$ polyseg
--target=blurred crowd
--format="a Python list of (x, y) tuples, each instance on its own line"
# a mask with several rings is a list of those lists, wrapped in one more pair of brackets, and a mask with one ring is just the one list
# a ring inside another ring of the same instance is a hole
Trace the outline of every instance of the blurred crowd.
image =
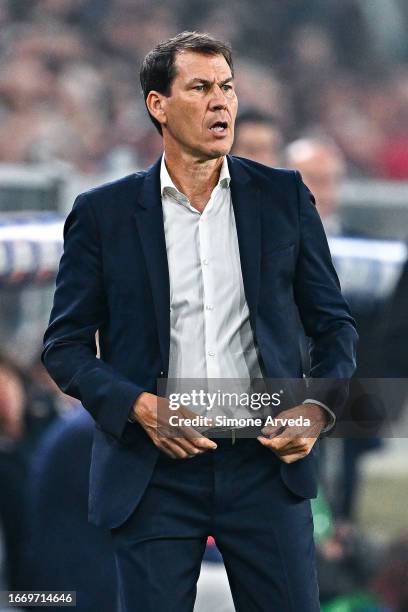
[(146, 116), (138, 79), (140, 60), (157, 42), (185, 29), (205, 30), (231, 42), (234, 51), (241, 108), (252, 106), (274, 115), (285, 140), (289, 141), (302, 135), (321, 132), (331, 137), (342, 152), (349, 175), (403, 179), (408, 177), (408, 43), (404, 34), (408, 20), (407, 4), (399, 0), (370, 3), (359, 0), (329, 1), (229, 0), (221, 4), (213, 1), (168, 0), (164, 3), (155, 0), (1, 0), (0, 10), (0, 162), (48, 162), (60, 160), (87, 174), (107, 172), (118, 166), (143, 167), (159, 154), (161, 142)]

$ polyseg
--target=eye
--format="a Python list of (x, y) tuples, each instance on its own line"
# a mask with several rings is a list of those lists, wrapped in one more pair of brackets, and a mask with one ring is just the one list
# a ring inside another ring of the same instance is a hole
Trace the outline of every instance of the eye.
[(229, 91), (232, 90), (232, 86), (229, 84), (224, 84), (223, 86), (223, 90), (225, 91)]
[(200, 84), (202, 85), (197, 85), (193, 87), (194, 90), (199, 91), (204, 91), (204, 85)]

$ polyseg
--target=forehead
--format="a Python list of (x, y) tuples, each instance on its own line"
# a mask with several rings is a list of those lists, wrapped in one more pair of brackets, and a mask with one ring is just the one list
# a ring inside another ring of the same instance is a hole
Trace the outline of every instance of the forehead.
[(187, 50), (178, 51), (175, 58), (176, 75), (176, 79), (189, 80), (195, 78), (202, 78), (207, 80), (220, 79), (225, 79), (231, 76), (231, 70), (226, 60), (222, 54), (206, 54), (199, 52)]
[(300, 160), (303, 165), (308, 168), (331, 173), (331, 172), (335, 173), (341, 169), (341, 164), (340, 159), (338, 159), (336, 155), (327, 149), (317, 148), (311, 152), (310, 156), (305, 158), (304, 160)]

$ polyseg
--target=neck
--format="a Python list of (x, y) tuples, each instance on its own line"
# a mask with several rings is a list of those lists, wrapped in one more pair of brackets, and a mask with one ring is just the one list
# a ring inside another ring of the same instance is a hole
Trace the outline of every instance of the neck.
[(165, 148), (165, 159), (166, 167), (171, 178), (178, 190), (188, 198), (192, 206), (201, 212), (203, 211), (210, 197), (212, 191), (218, 182), (221, 169), (224, 157), (207, 160), (192, 157), (177, 151), (177, 155), (172, 154), (171, 149)]

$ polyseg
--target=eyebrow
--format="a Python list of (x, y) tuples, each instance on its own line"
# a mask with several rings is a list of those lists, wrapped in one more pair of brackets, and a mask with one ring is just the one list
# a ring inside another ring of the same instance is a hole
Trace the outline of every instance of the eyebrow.
[[(191, 85), (196, 82), (199, 82), (205, 85), (210, 85), (214, 82), (202, 78), (196, 77), (188, 81), (187, 85)], [(225, 79), (222, 82), (218, 83), (222, 86), (233, 80), (233, 76), (231, 74), (231, 76)]]

